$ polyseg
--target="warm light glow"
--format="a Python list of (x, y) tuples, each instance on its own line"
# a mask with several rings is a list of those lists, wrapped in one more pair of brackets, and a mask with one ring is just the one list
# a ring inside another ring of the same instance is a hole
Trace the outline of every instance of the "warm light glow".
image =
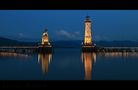
[(48, 35), (47, 31), (45, 31), (42, 36), (42, 43), (40, 44), (45, 45), (50, 45), (48, 37)]
[[(51, 45), (47, 45), (47, 46), (44, 47), (53, 47)], [(43, 46), (39, 46), (39, 47), (43, 47)]]
[(95, 64), (96, 62), (96, 53), (92, 53)]
[(83, 47), (90, 48), (91, 47), (95, 47), (93, 46), (81, 46)]
[(48, 70), (48, 65), (49, 65), (52, 58), (52, 54), (51, 53), (49, 54), (38, 54), (38, 64), (39, 62), (42, 66), (42, 70), (45, 74), (45, 71), (47, 74)]
[(96, 61), (96, 53), (84, 52), (82, 52), (82, 59), (84, 64), (85, 76), (85, 80), (91, 80), (92, 74), (91, 75), (92, 71), (92, 62), (93, 58), (95, 63)]
[(0, 57), (22, 57), (20, 58), (26, 57), (24, 58), (28, 57), (30, 57), (26, 54), (17, 53), (11, 52), (0, 52)]
[(85, 22), (85, 30), (84, 41), (84, 45), (92, 45), (92, 41), (91, 32), (91, 22), (89, 17), (87, 15)]

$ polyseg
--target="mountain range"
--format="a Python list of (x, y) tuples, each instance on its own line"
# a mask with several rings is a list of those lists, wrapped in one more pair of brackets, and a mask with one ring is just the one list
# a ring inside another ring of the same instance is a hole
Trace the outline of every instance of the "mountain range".
[(8, 38), (0, 37), (0, 46), (30, 46), (38, 44), (36, 43), (38, 42), (25, 42), (14, 40)]
[[(92, 42), (96, 44), (96, 46), (105, 47), (112, 47), (110, 46), (115, 47), (138, 47), (138, 41), (94, 41)], [(0, 37), (0, 46), (35, 46), (40, 44), (40, 42), (26, 42), (14, 40), (8, 38)], [(81, 47), (82, 41), (83, 40), (72, 40), (64, 41), (66, 40), (62, 40), (58, 41), (52, 41), (51, 43), (53, 47), (60, 48), (64, 48), (69, 47), (74, 48)]]

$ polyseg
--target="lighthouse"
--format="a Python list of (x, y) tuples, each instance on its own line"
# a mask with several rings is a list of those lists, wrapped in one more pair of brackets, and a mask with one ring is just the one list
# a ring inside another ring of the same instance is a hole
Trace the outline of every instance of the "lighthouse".
[(38, 49), (39, 53), (52, 53), (52, 46), (49, 41), (48, 33), (48, 29), (45, 29), (42, 35), (42, 38), (41, 45), (38, 46)]
[(89, 16), (86, 16), (85, 23), (84, 36), (84, 40), (82, 44), (82, 51), (94, 51), (94, 45), (92, 43), (92, 39), (91, 26), (91, 21)]
[(87, 16), (85, 22), (85, 30), (84, 41), (84, 45), (92, 45), (92, 41), (91, 32), (91, 21), (89, 16)]
[(41, 44), (44, 46), (48, 45), (49, 47), (50, 45), (48, 37), (48, 30), (46, 28), (42, 35), (42, 40)]

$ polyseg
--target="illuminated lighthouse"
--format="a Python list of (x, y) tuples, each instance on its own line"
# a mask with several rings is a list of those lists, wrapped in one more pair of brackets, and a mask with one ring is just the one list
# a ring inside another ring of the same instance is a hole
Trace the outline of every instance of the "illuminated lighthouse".
[(41, 44), (44, 46), (49, 45), (50, 46), (49, 40), (48, 37), (48, 30), (46, 28), (42, 35), (42, 40)]
[(85, 29), (84, 36), (84, 40), (82, 44), (82, 51), (93, 51), (94, 50), (94, 46), (92, 45), (92, 41), (91, 28), (91, 21), (89, 16), (86, 16), (85, 23)]
[(45, 29), (45, 30), (42, 35), (42, 38), (41, 45), (38, 46), (38, 51), (41, 53), (51, 53), (52, 51), (52, 46), (49, 41), (48, 33), (48, 29)]
[(91, 32), (91, 21), (89, 16), (87, 16), (85, 22), (85, 30), (84, 41), (84, 45), (92, 45), (92, 41)]

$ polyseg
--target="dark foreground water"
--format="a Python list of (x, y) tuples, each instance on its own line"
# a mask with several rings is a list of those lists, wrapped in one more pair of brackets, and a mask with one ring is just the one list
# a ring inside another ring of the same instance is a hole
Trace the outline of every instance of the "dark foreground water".
[(107, 53), (83, 53), (82, 54), (81, 49), (76, 49), (66, 48), (68, 49), (60, 48), (56, 48), (53, 53), (49, 54), (34, 54), (30, 55), (14, 53), (7, 53), (1, 52), (0, 55), (0, 80), (138, 80), (138, 53), (123, 53), (119, 52)]

